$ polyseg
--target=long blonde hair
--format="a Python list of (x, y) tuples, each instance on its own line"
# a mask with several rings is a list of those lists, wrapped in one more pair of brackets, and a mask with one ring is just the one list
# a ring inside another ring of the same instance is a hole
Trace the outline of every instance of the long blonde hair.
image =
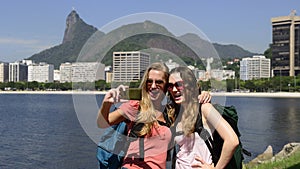
[(140, 112), (138, 115), (137, 122), (140, 123), (144, 123), (144, 127), (142, 129), (139, 133), (140, 137), (147, 134), (151, 134), (151, 130), (155, 122), (156, 123), (157, 122), (156, 117), (156, 111), (151, 100), (150, 96), (148, 92), (147, 84), (147, 80), (149, 76), (149, 72), (152, 70), (162, 71), (164, 73), (164, 77), (163, 77), (165, 82), (164, 89), (163, 89), (165, 94), (167, 89), (166, 84), (168, 80), (169, 74), (169, 70), (167, 66), (164, 63), (160, 62), (155, 62), (150, 65), (145, 72), (142, 80), (140, 86), (141, 89), (142, 87), (142, 98), (140, 102)]
[(180, 76), (183, 81), (184, 85), (183, 93), (184, 95), (185, 101), (181, 105), (177, 105), (173, 99), (172, 96), (170, 96), (173, 106), (171, 106), (170, 113), (167, 114), (173, 114), (173, 119), (180, 120), (181, 120), (182, 128), (184, 135), (188, 135), (192, 134), (195, 130), (195, 125), (199, 111), (199, 107), (200, 105), (198, 101), (199, 89), (196, 78), (194, 74), (189, 68), (185, 67), (177, 67), (173, 69), (172, 69), (170, 73), (170, 75), (177, 73), (179, 73)]

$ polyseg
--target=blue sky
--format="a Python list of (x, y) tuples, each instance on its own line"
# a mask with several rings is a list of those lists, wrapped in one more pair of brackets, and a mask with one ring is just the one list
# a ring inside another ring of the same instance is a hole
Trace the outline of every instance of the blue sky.
[(185, 19), (197, 27), (208, 37), (210, 41), (223, 44), (236, 44), (252, 52), (263, 53), (268, 47), (271, 42), (271, 25), (270, 18), (280, 16), (288, 16), (293, 9), (300, 12), (300, 1), (296, 0), (215, 0), (210, 1), (200, 0), (179, 1), (171, 0), (151, 0), (146, 1), (136, 0), (111, 0), (107, 1), (93, 0), (53, 0), (49, 1), (33, 0), (4, 0), (0, 2), (0, 61), (12, 62), (27, 58), (36, 53), (53, 46), (61, 44), (66, 24), (66, 17), (74, 7), (80, 16), (86, 23), (94, 26), (99, 29), (111, 22), (125, 16), (137, 13), (150, 12), (158, 12), (170, 14)]

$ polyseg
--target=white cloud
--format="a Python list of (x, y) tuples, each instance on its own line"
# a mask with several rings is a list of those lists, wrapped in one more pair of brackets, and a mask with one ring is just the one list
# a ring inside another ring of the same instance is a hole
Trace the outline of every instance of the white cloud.
[(4, 37), (0, 37), (0, 61), (11, 62), (13, 62), (17, 60), (21, 60), (25, 58), (32, 56), (32, 55), (55, 46), (55, 42), (50, 42), (46, 40), (36, 39), (29, 39), (13, 38), (9, 37), (9, 38)]
[(37, 40), (28, 40), (24, 39), (8, 38), (0, 38), (0, 44), (15, 45), (31, 45), (39, 43), (39, 41)]

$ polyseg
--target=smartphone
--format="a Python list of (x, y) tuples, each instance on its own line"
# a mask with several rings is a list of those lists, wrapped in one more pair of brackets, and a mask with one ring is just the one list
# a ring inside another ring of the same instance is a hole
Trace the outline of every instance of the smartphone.
[(141, 97), (142, 93), (141, 88), (129, 88), (124, 91), (121, 91), (120, 94), (120, 99), (129, 100), (141, 100)]

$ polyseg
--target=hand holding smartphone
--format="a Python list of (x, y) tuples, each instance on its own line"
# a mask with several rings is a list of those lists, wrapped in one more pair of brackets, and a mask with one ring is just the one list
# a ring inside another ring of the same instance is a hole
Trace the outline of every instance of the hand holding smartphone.
[(141, 94), (142, 96), (141, 88), (127, 88), (125, 91), (121, 90), (120, 93), (120, 99), (125, 100), (141, 100)]

